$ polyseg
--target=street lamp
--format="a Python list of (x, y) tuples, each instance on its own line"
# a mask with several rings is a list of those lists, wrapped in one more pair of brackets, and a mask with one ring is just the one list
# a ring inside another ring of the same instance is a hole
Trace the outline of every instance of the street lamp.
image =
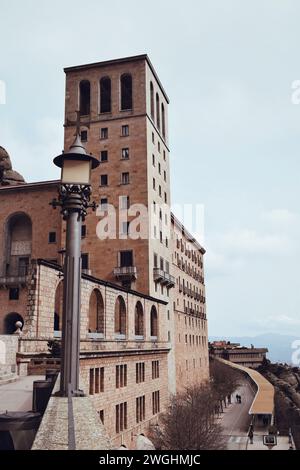
[(81, 227), (89, 207), (96, 208), (96, 203), (90, 204), (91, 188), (91, 170), (99, 166), (99, 161), (91, 155), (87, 154), (80, 137), (80, 118), (78, 112), (76, 126), (76, 137), (68, 152), (63, 153), (52, 160), (61, 170), (61, 180), (58, 200), (54, 199), (51, 204), (55, 208), (61, 205), (61, 212), (66, 223), (66, 249), (64, 261), (63, 319), (62, 330), (62, 348), (60, 394), (67, 397), (69, 392), (74, 396), (83, 395), (79, 388), (79, 368), (80, 346), (80, 325), (81, 259)]

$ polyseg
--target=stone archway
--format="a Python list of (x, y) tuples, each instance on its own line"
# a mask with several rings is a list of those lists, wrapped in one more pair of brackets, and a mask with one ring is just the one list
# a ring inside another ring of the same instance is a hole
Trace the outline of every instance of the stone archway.
[(11, 334), (15, 333), (16, 329), (17, 329), (16, 324), (17, 321), (20, 321), (22, 324), (21, 330), (22, 330), (24, 325), (24, 321), (23, 317), (19, 314), (15, 312), (13, 312), (8, 314), (7, 314), (5, 318), (4, 319), (4, 334), (8, 335)]

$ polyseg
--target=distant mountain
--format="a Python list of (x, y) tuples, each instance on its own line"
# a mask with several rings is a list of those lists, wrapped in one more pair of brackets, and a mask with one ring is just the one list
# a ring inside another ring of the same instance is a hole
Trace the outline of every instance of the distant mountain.
[(248, 336), (244, 336), (240, 337), (236, 336), (229, 337), (217, 336), (213, 336), (209, 337), (209, 341), (224, 340), (232, 342), (236, 342), (241, 344), (241, 346), (245, 346), (250, 347), (252, 343), (256, 347), (267, 347), (269, 351), (266, 357), (272, 361), (270, 362), (279, 362), (291, 364), (292, 362), (292, 353), (295, 351), (292, 348), (292, 343), (296, 340), (300, 340), (300, 336), (296, 336), (284, 335), (272, 333), (267, 333), (252, 337)]

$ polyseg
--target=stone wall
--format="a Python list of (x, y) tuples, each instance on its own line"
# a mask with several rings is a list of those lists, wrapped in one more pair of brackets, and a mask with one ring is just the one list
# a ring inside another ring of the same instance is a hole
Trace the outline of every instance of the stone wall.
[(0, 371), (7, 371), (16, 372), (16, 356), (18, 349), (19, 337), (16, 335), (0, 335)]

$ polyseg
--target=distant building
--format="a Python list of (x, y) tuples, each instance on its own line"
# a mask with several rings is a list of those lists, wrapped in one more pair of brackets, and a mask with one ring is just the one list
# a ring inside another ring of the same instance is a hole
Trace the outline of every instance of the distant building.
[(252, 344), (250, 348), (242, 346), (240, 346), (240, 343), (233, 343), (229, 342), (222, 340), (224, 341), (216, 341), (209, 343), (210, 356), (214, 357), (218, 357), (232, 362), (246, 367), (257, 368), (261, 365), (263, 361), (266, 357), (266, 353), (268, 352), (268, 348), (255, 348)]

